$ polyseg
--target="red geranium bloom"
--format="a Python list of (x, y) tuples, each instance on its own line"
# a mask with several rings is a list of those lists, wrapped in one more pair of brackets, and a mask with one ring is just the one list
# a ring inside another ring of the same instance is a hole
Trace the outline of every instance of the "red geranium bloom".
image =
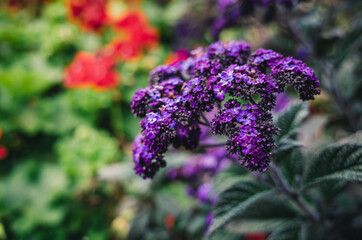
[(245, 234), (243, 239), (248, 240), (266, 240), (267, 238), (267, 234), (262, 232), (258, 233), (251, 233)]
[(114, 70), (115, 62), (112, 56), (106, 54), (102, 52), (98, 52), (97, 54), (93, 54), (85, 52), (79, 52), (75, 57), (74, 61), (70, 64), (66, 70), (64, 80), (64, 85), (69, 88), (86, 88), (90, 87), (99, 90), (104, 90), (116, 87), (119, 82), (119, 77), (118, 72)]
[[(3, 158), (7, 157), (8, 153), (7, 148), (1, 145), (0, 146), (0, 160), (5, 159)], [(2, 136), (2, 129), (0, 129), (0, 140)]]
[(170, 53), (167, 58), (165, 62), (165, 64), (172, 65), (172, 66), (181, 61), (185, 60), (190, 56), (188, 51), (183, 49), (181, 50), (179, 50), (173, 53)]
[(115, 38), (117, 39), (112, 40), (109, 45), (115, 57), (120, 60), (127, 61), (135, 60), (139, 58), (142, 54), (142, 50), (139, 46), (139, 45), (132, 41), (127, 39), (122, 39)]
[(7, 157), (8, 153), (7, 148), (1, 145), (0, 146), (0, 160), (1, 160)]
[(119, 59), (124, 61), (128, 60), (132, 60), (141, 56), (143, 50), (150, 50), (158, 45), (158, 33), (156, 29), (150, 25), (145, 14), (141, 11), (135, 10), (131, 10), (133, 11), (128, 11), (118, 19), (114, 21), (113, 26), (116, 31), (122, 34), (123, 37), (117, 38), (110, 43), (110, 47), (114, 53)]
[(106, 11), (107, 0), (67, 0), (68, 11), (69, 15), (72, 20), (80, 25), (80, 27), (86, 31), (90, 31), (99, 32), (106, 25), (108, 20), (107, 16)]

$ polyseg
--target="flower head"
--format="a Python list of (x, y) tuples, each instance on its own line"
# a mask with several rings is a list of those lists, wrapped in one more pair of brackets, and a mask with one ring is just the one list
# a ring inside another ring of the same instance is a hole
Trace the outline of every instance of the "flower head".
[(73, 61), (66, 70), (63, 83), (67, 88), (93, 88), (99, 90), (105, 90), (110, 89), (116, 87), (119, 83), (120, 78), (117, 71), (114, 70), (115, 62), (113, 58), (101, 52), (94, 54), (89, 53), (85, 52), (78, 52)]
[(71, 20), (77, 23), (80, 27), (86, 31), (90, 31), (97, 32), (101, 31), (107, 24), (108, 20), (107, 16), (106, 11), (107, 0), (67, 0), (68, 13)]
[[(197, 147), (202, 135), (200, 125), (210, 126), (213, 135), (222, 135), (227, 138), (226, 147), (228, 154), (238, 159), (239, 163), (254, 171), (265, 172), (268, 168), (272, 150), (275, 146), (274, 137), (280, 131), (273, 123), (271, 111), (276, 105), (276, 96), (285, 90), (287, 84), (299, 91), (300, 99), (305, 100), (313, 99), (314, 95), (319, 94), (319, 82), (312, 69), (306, 66), (303, 62), (289, 57), (283, 58), (282, 55), (271, 50), (260, 49), (251, 54), (251, 45), (241, 41), (230, 42), (215, 42), (207, 48), (198, 48), (192, 51), (189, 58), (172, 66), (168, 65), (159, 66), (150, 73), (149, 86), (136, 92), (131, 103), (132, 112), (139, 117), (146, 117), (141, 122), (142, 132), (144, 143), (150, 153), (158, 157), (165, 153), (169, 147), (193, 149)], [(198, 165), (191, 164), (186, 169), (189, 177), (198, 172)], [(209, 120), (204, 118), (206, 113), (210, 113)], [(193, 193), (197, 193), (197, 188), (191, 188)], [(175, 178), (177, 172), (172, 172)]]

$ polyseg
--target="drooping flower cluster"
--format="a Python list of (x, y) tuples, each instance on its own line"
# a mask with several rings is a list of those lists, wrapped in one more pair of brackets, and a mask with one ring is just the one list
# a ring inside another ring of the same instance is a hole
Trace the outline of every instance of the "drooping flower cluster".
[(214, 39), (218, 39), (219, 35), (222, 30), (226, 28), (235, 26), (240, 23), (243, 18), (254, 14), (256, 9), (261, 9), (264, 13), (263, 21), (268, 21), (272, 19), (276, 13), (278, 5), (288, 9), (292, 8), (294, 4), (304, 0), (218, 0), (217, 9), (217, 16), (214, 21), (212, 28), (211, 33)]
[[(271, 111), (275, 105), (277, 94), (283, 92), (288, 84), (299, 92), (301, 100), (311, 100), (318, 93), (319, 82), (312, 69), (308, 67), (302, 62), (289, 57), (283, 59), (282, 55), (271, 50), (260, 49), (251, 54), (251, 45), (241, 41), (215, 42), (207, 48), (197, 48), (191, 52), (191, 57), (172, 66), (168, 65), (159, 66), (150, 73), (149, 86), (136, 92), (131, 103), (131, 109), (136, 117), (146, 117), (141, 122), (142, 134), (141, 138), (142, 148), (146, 153), (137, 159), (135, 168), (138, 174), (145, 178), (152, 178), (157, 170), (153, 165), (163, 166), (164, 162), (160, 160), (171, 144), (176, 148), (194, 149), (198, 146), (201, 133), (200, 125), (208, 125), (212, 130), (212, 134), (227, 136), (226, 148), (229, 153), (237, 157), (241, 164), (254, 171), (266, 172), (271, 156), (271, 152), (275, 145), (273, 137), (278, 134), (278, 130), (273, 124)], [(204, 118), (204, 113), (211, 111), (216, 108), (217, 114), (210, 119)]]
[(120, 78), (118, 73), (115, 69), (115, 62), (112, 56), (110, 56), (101, 52), (94, 54), (86, 52), (79, 52), (75, 57), (74, 61), (69, 65), (65, 72), (64, 85), (68, 88), (92, 88), (98, 90), (105, 90), (110, 89), (116, 87), (119, 83)]

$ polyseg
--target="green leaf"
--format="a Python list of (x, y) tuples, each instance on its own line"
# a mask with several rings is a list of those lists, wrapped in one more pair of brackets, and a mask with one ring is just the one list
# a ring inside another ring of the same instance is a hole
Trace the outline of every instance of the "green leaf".
[[(211, 239), (214, 240), (238, 240), (240, 239), (240, 235), (231, 233), (227, 231), (221, 230), (216, 233), (215, 234)], [(209, 238), (205, 238), (205, 240), (207, 239)]]
[(287, 138), (294, 139), (295, 135), (296, 129), (307, 116), (308, 114), (308, 104), (306, 103), (298, 103), (292, 105), (275, 119), (275, 125), (281, 129), (280, 132), (279, 136), (276, 138), (279, 140), (283, 138)]
[(214, 221), (210, 228), (210, 234), (212, 234), (217, 230), (221, 228), (231, 220), (242, 213), (256, 201), (260, 199), (266, 198), (274, 193), (270, 188), (262, 184), (255, 181), (249, 180), (239, 181), (223, 192), (219, 195), (216, 205), (213, 210), (214, 217)]
[(338, 180), (357, 181), (362, 181), (362, 144), (352, 143), (348, 143), (344, 144), (338, 144), (330, 146), (321, 151), (318, 155), (313, 158), (306, 170), (304, 177), (304, 181), (307, 185), (311, 185), (323, 181), (340, 179)]
[(302, 173), (303, 169), (303, 165), (305, 161), (305, 158), (301, 150), (302, 149), (291, 149), (293, 150), (283, 152), (278, 155), (277, 159), (277, 163), (280, 169), (283, 176), (291, 186), (296, 186), (301, 183)]
[(62, 138), (56, 144), (56, 151), (59, 157), (60, 164), (65, 170), (69, 176), (73, 178), (75, 183), (84, 186), (88, 184), (90, 180), (96, 173), (98, 171), (109, 163), (117, 161), (120, 157), (120, 153), (117, 140), (109, 135), (109, 133), (91, 128), (83, 125), (76, 128), (73, 135)]
[(304, 146), (302, 144), (294, 140), (282, 138), (278, 143), (277, 146), (273, 151), (273, 154), (276, 154), (282, 152), (287, 151), (297, 148)]
[(271, 232), (280, 226), (286, 223), (294, 220), (298, 215), (295, 209), (293, 209), (285, 199), (273, 198), (263, 198), (256, 201), (247, 208), (239, 217), (236, 221), (234, 221), (228, 225), (228, 229), (233, 232), (240, 233), (267, 232)]
[(327, 238), (324, 231), (326, 230), (324, 227), (317, 224), (315, 224), (311, 222), (304, 222), (301, 228), (300, 239), (303, 240), (318, 240), (327, 239)]
[(226, 169), (226, 170), (222, 171), (216, 175), (213, 181), (215, 193), (219, 193), (223, 191), (228, 188), (235, 183), (242, 180), (252, 180), (253, 178), (248, 172), (246, 169), (239, 166), (235, 166), (238, 164), (233, 164), (233, 165)]
[[(10, 219), (18, 213), (22, 216), (11, 220), (10, 228), (18, 235), (23, 235), (27, 236), (31, 233), (34, 233), (35, 229), (42, 227), (52, 227), (59, 226), (65, 215), (65, 210), (60, 206), (53, 203), (66, 188), (68, 181), (65, 175), (57, 165), (48, 163), (41, 165), (34, 161), (28, 161), (16, 166), (9, 177), (5, 179), (1, 179), (0, 188), (0, 196), (2, 196), (0, 210), (5, 219)], [(39, 172), (32, 172), (35, 170)]]
[(298, 221), (292, 221), (287, 223), (286, 223), (281, 226), (270, 234), (268, 238), (268, 240), (295, 240), (300, 239), (300, 237), (301, 223)]
[(147, 232), (147, 227), (150, 221), (151, 213), (151, 209), (150, 211), (149, 207), (143, 207), (140, 211), (135, 217), (132, 222), (128, 235), (126, 239), (132, 240), (143, 239), (144, 234)]

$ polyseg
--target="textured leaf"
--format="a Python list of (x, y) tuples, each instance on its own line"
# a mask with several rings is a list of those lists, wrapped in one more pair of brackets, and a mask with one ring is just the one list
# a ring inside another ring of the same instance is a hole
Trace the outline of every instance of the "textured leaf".
[(273, 219), (263, 219), (251, 220), (239, 221), (230, 223), (226, 228), (235, 233), (242, 234), (252, 233), (259, 232), (271, 232), (284, 224), (285, 224), (291, 220), (289, 219), (280, 219), (277, 218)]
[(228, 225), (228, 229), (234, 232), (239, 233), (266, 232), (270, 232), (283, 224), (294, 220), (297, 216), (297, 212), (291, 207), (287, 201), (275, 198), (264, 198), (256, 201), (252, 204), (244, 211), (242, 213), (236, 221), (234, 221)]
[(237, 164), (233, 165), (227, 169), (217, 174), (213, 181), (214, 185), (214, 189), (215, 193), (219, 193), (223, 191), (235, 183), (242, 180), (250, 180), (253, 178), (245, 169), (240, 167), (235, 165)]
[(286, 139), (284, 138), (279, 141), (278, 142), (277, 147), (273, 150), (273, 154), (276, 154), (284, 151), (288, 151), (296, 148), (304, 146), (302, 144), (296, 141), (291, 139)]
[[(240, 235), (231, 233), (230, 232), (221, 230), (222, 231), (218, 231), (214, 236), (212, 236), (211, 240), (240, 240)], [(205, 240), (207, 239), (209, 238), (205, 238)]]
[(147, 229), (146, 229), (148, 224), (150, 220), (151, 212), (149, 208), (145, 207), (136, 215), (136, 216), (133, 220), (128, 234), (127, 239), (132, 240), (143, 239), (143, 235), (145, 234)]
[(213, 234), (214, 232), (222, 227), (235, 217), (239, 215), (249, 207), (256, 201), (271, 195), (274, 191), (270, 189), (266, 186), (254, 181), (246, 180), (248, 181), (241, 181), (236, 183), (226, 190), (221, 193), (215, 206), (213, 210), (214, 217), (214, 221), (210, 229), (210, 234)]
[(274, 122), (276, 126), (280, 128), (280, 133), (277, 139), (287, 138), (294, 139), (295, 137), (295, 131), (296, 129), (307, 116), (308, 114), (308, 107), (307, 103), (299, 103), (291, 105), (286, 111), (285, 111), (276, 118), (275, 122)]
[(339, 144), (333, 145), (324, 149), (316, 156), (312, 160), (306, 170), (304, 177), (304, 182), (309, 185), (323, 181), (328, 180), (334, 180), (336, 179), (352, 181), (362, 181), (362, 144), (356, 144), (347, 143), (345, 144)]
[(303, 168), (303, 164), (305, 163), (305, 158), (300, 149), (293, 149), (290, 151), (286, 151), (278, 155), (278, 165), (280, 169), (282, 174), (289, 184), (293, 186), (297, 186), (301, 181)]
[(292, 221), (285, 224), (284, 224), (274, 231), (269, 235), (268, 240), (295, 240), (300, 239), (300, 237), (301, 223), (298, 221)]

